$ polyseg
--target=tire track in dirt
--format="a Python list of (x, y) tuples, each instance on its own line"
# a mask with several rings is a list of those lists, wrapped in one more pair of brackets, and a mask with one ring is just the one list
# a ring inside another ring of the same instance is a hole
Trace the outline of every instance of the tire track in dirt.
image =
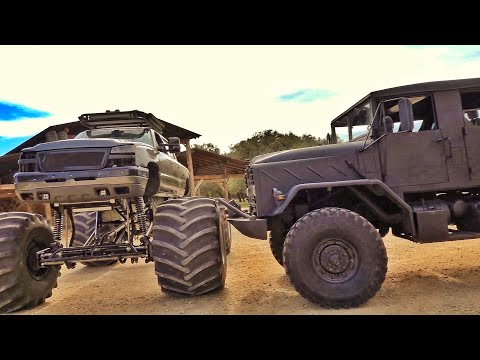
[(62, 269), (62, 275), (59, 279), (59, 288), (54, 290), (53, 295), (45, 304), (36, 308), (18, 313), (23, 314), (480, 314), (480, 262), (480, 240), (473, 240), (428, 244), (417, 244), (387, 235), (385, 239), (389, 261), (386, 280), (377, 295), (361, 307), (354, 309), (331, 310), (323, 309), (302, 298), (290, 285), (283, 269), (276, 261), (270, 251), (268, 242), (249, 239), (232, 228), (233, 241), (231, 253), (228, 258), (227, 284), (224, 290), (197, 297), (174, 297), (163, 294), (158, 286), (152, 263), (118, 264), (105, 268), (90, 268), (80, 265), (71, 270)]

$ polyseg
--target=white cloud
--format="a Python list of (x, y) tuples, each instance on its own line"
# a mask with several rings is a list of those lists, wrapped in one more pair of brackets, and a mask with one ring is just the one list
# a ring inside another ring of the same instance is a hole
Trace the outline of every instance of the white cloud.
[[(309, 133), (316, 136), (324, 136), (330, 129), (329, 123), (336, 116), (371, 91), (411, 83), (458, 78), (480, 77), (479, 61), (458, 62), (441, 60), (452, 51), (453, 47), (409, 48), (398, 46), (0, 46), (0, 99), (47, 111), (55, 115), (49, 118), (20, 122), (0, 122), (0, 136), (20, 136), (34, 134), (55, 123), (74, 121), (82, 113), (119, 109), (124, 110), (138, 109), (204, 135), (194, 143), (212, 142), (226, 152), (228, 146), (251, 136), (254, 132), (272, 128), (283, 132), (290, 131), (298, 134)], [(276, 101), (277, 96), (305, 89), (318, 88), (333, 91), (337, 96), (317, 102), (303, 103), (283, 103)]]

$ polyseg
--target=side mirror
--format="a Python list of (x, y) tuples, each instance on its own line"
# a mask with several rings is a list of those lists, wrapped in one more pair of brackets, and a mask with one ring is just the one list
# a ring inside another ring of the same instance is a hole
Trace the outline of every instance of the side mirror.
[(171, 153), (179, 153), (181, 150), (180, 143), (180, 139), (177, 137), (169, 137), (168, 140), (168, 151)]
[(400, 126), (399, 131), (404, 131), (409, 132), (413, 130), (414, 128), (414, 121), (412, 104), (409, 99), (405, 98), (402, 98), (398, 103), (399, 110)]

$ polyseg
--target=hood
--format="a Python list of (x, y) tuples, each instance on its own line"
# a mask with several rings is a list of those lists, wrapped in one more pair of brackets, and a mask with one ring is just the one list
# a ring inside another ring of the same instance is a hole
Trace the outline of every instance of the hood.
[(115, 146), (119, 146), (123, 145), (134, 144), (133, 142), (128, 142), (120, 140), (112, 139), (70, 139), (68, 140), (62, 140), (38, 144), (35, 146), (23, 149), (23, 152), (34, 152), (54, 150), (72, 149), (81, 148), (107, 148)]
[[(359, 152), (362, 148), (364, 144), (364, 141), (359, 141), (357, 142), (353, 142), (327, 145), (296, 149), (271, 153), (255, 157), (251, 160), (250, 165), (294, 160), (324, 157), (348, 154)], [(370, 141), (367, 141), (367, 146)]]

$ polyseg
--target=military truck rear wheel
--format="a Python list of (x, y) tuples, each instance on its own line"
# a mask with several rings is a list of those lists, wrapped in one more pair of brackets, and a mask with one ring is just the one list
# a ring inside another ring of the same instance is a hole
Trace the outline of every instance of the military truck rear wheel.
[(387, 269), (387, 256), (385, 247), (378, 231), (363, 217), (349, 210), (338, 208), (326, 208), (310, 212), (298, 220), (290, 230), (286, 238), (283, 253), (284, 267), (291, 283), (300, 294), (312, 302), (325, 307), (338, 308), (345, 308), (358, 306), (374, 296), (383, 283)]
[(57, 279), (60, 274), (60, 266), (53, 266), (45, 268), (39, 267), (36, 255), (37, 251), (45, 249), (53, 243), (53, 236), (52, 231), (41, 215), (19, 212), (0, 213), (0, 313), (12, 312), (19, 309), (33, 307), (42, 303), (52, 295), (52, 289), (57, 287)]
[(463, 218), (457, 219), (456, 224), (458, 229), (462, 231), (476, 232), (480, 232), (480, 203), (475, 203), (470, 205), (469, 203), (468, 212)]
[(222, 235), (228, 223), (215, 204), (214, 200), (206, 198), (195, 197), (169, 200), (161, 204), (157, 209), (154, 218), (152, 252), (155, 263), (155, 269), (159, 284), (165, 293), (169, 293), (193, 295), (200, 295), (224, 287), (226, 274), (226, 245)]
[[(87, 212), (75, 214), (73, 218), (75, 226), (75, 235), (72, 246), (84, 246), (84, 245), (95, 230), (96, 212)], [(94, 267), (99, 267), (111, 265), (117, 262), (119, 260), (114, 259), (112, 260), (106, 260), (91, 262), (82, 262), (82, 264), (87, 266)], [(103, 224), (99, 229), (98, 235), (100, 236), (111, 230), (111, 225), (107, 224)]]

